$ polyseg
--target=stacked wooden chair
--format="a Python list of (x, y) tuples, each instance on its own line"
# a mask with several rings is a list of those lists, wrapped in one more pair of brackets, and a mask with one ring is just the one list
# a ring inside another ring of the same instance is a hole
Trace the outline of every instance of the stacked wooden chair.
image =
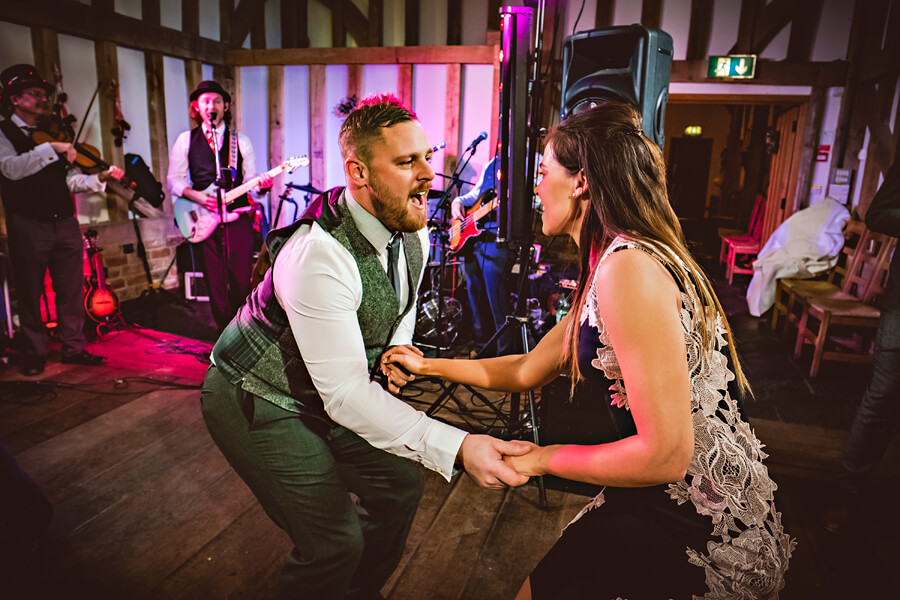
[(777, 332), (780, 317), (785, 317), (786, 329), (790, 326), (797, 328), (801, 314), (796, 312), (798, 299), (809, 295), (826, 296), (844, 291), (845, 277), (866, 229), (864, 222), (858, 219), (851, 219), (846, 224), (843, 231), (845, 241), (838, 255), (837, 261), (834, 267), (818, 278), (781, 278), (777, 280), (771, 327)]
[(734, 274), (753, 274), (752, 262), (758, 254), (762, 246), (761, 233), (762, 233), (765, 199), (763, 195), (758, 195), (754, 204), (747, 233), (742, 235), (722, 235), (722, 242), (719, 261), (725, 264), (725, 272), (728, 283), (732, 283)]
[[(786, 312), (787, 321), (798, 324), (794, 352), (795, 358), (800, 358), (804, 345), (810, 344), (814, 347), (809, 376), (817, 377), (822, 361), (865, 363), (872, 361), (871, 348), (880, 313), (877, 303), (883, 291), (896, 242), (895, 238), (867, 230), (863, 227), (855, 244), (851, 243), (847, 245), (845, 268), (841, 276), (839, 269), (831, 282), (811, 282), (807, 285), (786, 284), (791, 287)], [(834, 282), (839, 275), (841, 280), (839, 285)], [(851, 229), (851, 238), (855, 236)]]

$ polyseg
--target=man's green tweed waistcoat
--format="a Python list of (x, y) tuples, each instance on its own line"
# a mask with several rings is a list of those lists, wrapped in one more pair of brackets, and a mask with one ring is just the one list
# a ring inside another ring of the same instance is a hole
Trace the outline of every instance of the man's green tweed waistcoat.
[[(361, 277), (363, 293), (357, 316), (364, 343), (370, 372), (382, 353), (403, 317), (415, 306), (415, 295), (423, 262), (423, 250), (418, 233), (403, 234), (403, 240), (410, 294), (406, 307), (401, 314), (398, 299), (378, 256), (379, 252), (359, 231), (347, 208), (342, 188), (336, 188), (315, 200), (296, 223), (269, 233), (266, 240), (266, 247), (273, 265), (217, 341), (212, 351), (214, 363), (232, 383), (289, 411), (331, 422), (324, 410), (322, 400), (315, 388), (299, 350), (285, 312), (276, 298), (273, 280), (274, 264), (282, 247), (301, 225), (316, 223), (348, 250), (355, 260)], [(316, 343), (329, 343), (328, 339)]]

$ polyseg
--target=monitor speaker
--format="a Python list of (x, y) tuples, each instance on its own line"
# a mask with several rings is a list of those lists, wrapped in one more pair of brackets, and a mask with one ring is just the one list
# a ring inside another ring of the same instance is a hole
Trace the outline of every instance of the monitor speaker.
[(561, 118), (609, 101), (625, 101), (636, 107), (642, 113), (644, 133), (660, 147), (664, 148), (664, 120), (673, 54), (673, 38), (664, 31), (635, 24), (583, 32), (567, 37), (564, 42)]

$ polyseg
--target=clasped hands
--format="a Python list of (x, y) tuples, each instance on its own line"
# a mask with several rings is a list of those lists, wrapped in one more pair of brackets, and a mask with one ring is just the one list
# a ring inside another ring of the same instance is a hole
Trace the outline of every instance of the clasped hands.
[[(470, 476), (482, 487), (494, 489), (510, 486), (518, 486), (527, 482), (530, 476), (543, 474), (540, 470), (538, 461), (542, 453), (541, 448), (532, 443), (518, 440), (506, 441), (482, 434), (468, 434), (464, 439), (458, 452), (457, 458)], [(398, 345), (390, 348), (383, 354), (380, 366), (383, 374), (388, 378), (388, 390), (392, 393), (399, 393), (400, 389), (415, 379), (417, 375), (425, 374), (427, 363), (420, 350), (411, 345)]]

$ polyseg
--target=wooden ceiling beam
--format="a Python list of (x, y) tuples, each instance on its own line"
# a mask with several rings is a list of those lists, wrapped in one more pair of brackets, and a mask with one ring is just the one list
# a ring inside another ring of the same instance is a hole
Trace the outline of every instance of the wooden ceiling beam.
[(642, 0), (641, 23), (645, 26), (651, 28), (659, 28), (661, 25), (662, 0)]
[(477, 64), (493, 64), (498, 55), (495, 46), (414, 46), (355, 48), (308, 48), (251, 50), (241, 49), (228, 51), (226, 55), (227, 64), (235, 66), (333, 64), (443, 64), (454, 63)]
[(673, 61), (670, 82), (688, 82), (750, 84), (759, 85), (826, 86), (843, 86), (846, 82), (848, 63), (844, 61), (822, 62), (806, 62), (794, 63), (761, 59), (757, 60), (757, 76), (751, 80), (724, 81), (707, 77), (708, 60), (704, 59)]
[(811, 61), (812, 57), (812, 50), (818, 31), (824, 0), (807, 0), (802, 4), (797, 4), (792, 22), (787, 54), (787, 60), (791, 62)]
[(192, 35), (117, 13), (76, 2), (61, 0), (30, 0), (26, 2), (0, 2), (0, 20), (32, 27), (46, 27), (62, 33), (99, 41), (108, 41), (120, 46), (141, 50), (160, 52), (165, 55), (185, 59), (196, 59), (208, 64), (218, 65), (225, 64), (226, 45), (220, 42)]
[(714, 0), (692, 0), (689, 31), (686, 54), (688, 60), (702, 59), (706, 57), (711, 33)]
[(749, 54), (760, 54), (769, 44), (794, 17), (798, 10), (798, 4), (796, 0), (773, 0), (758, 13), (758, 17), (753, 28), (752, 42)]
[(358, 46), (365, 47), (374, 45), (369, 37), (369, 22), (366, 17), (352, 1), (344, 0), (343, 5), (343, 15), (342, 19), (347, 32), (351, 35), (356, 42)]

